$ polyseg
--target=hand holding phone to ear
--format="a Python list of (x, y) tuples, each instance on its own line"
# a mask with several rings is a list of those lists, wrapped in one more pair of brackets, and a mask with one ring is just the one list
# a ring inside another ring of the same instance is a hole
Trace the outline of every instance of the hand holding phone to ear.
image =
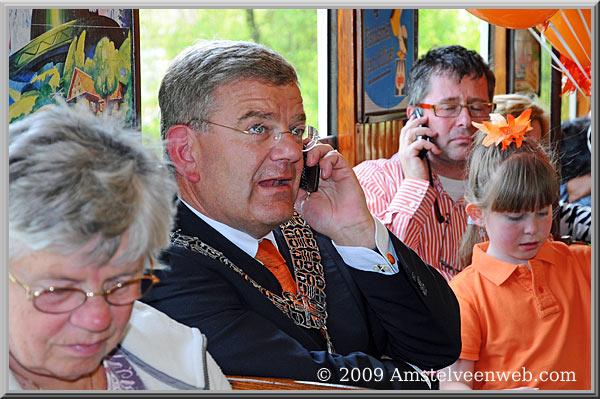
[(307, 153), (303, 151), (303, 155), (304, 165), (302, 171), (300, 182), (300, 188), (305, 190), (310, 193), (317, 191), (319, 183), (320, 173), (320, 167), (318, 163), (313, 166), (307, 166), (306, 163)]
[[(420, 118), (423, 116), (422, 112), (420, 108), (416, 108), (413, 112), (411, 116), (414, 118)], [(419, 152), (418, 157), (423, 160), (427, 153), (427, 149), (424, 148)], [(417, 140), (419, 140), (423, 139), (430, 142), (431, 140), (430, 136), (424, 135), (419, 135), (421, 136), (417, 136)], [(426, 127), (428, 126), (421, 124), (423, 125), (418, 125), (421, 127)]]
[(441, 152), (432, 141), (432, 133), (427, 124), (428, 119), (423, 116), (423, 111), (419, 108), (414, 108), (411, 113), (410, 117), (404, 126), (401, 131), (398, 154), (402, 168), (403, 175), (407, 178), (413, 178), (417, 179), (428, 180), (428, 169), (425, 161), (428, 150), (437, 155)]
[(310, 192), (302, 187), (298, 192), (294, 207), (314, 230), (329, 237), (338, 245), (374, 248), (375, 244), (375, 223), (366, 203), (364, 193), (353, 170), (343, 156), (329, 145), (323, 144), (317, 144), (307, 152), (305, 164), (310, 168), (318, 164), (320, 168), (318, 190)]

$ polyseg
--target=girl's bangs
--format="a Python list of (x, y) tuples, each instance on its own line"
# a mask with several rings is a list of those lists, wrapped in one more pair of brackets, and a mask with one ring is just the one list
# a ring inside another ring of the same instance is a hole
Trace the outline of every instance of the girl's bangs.
[(559, 187), (558, 177), (552, 165), (546, 161), (525, 153), (515, 153), (503, 162), (495, 173), (500, 175), (491, 180), (496, 187), (491, 187), (490, 194), (494, 200), (491, 204), (492, 211), (499, 212), (511, 212), (534, 211), (556, 203), (558, 199)]

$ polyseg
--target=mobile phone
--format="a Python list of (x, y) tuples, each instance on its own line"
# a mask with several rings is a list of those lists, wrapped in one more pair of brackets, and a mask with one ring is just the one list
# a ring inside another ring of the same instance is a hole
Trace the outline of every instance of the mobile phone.
[[(416, 108), (411, 115), (411, 117), (418, 118), (422, 117), (423, 116), (422, 112), (420, 108)], [(422, 149), (417, 156), (421, 159), (423, 159), (426, 155), (427, 151), (426, 149)], [(430, 137), (425, 135), (426, 136), (418, 136), (417, 139), (424, 139), (428, 141), (432, 141)], [(418, 126), (426, 127), (426, 125), (420, 125)]]
[(304, 165), (302, 172), (300, 182), (300, 187), (308, 192), (313, 192), (317, 191), (319, 182), (320, 172), (320, 167), (318, 163), (310, 167), (306, 166), (306, 161), (307, 153), (303, 151)]

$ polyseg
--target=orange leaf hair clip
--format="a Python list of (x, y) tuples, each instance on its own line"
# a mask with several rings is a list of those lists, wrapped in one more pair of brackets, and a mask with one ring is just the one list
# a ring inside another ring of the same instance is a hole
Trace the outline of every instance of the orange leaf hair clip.
[(484, 121), (481, 123), (472, 122), (472, 125), (488, 135), (485, 138), (481, 143), (488, 148), (491, 144), (497, 145), (502, 143), (502, 150), (506, 149), (512, 142), (516, 143), (517, 149), (521, 146), (524, 136), (527, 131), (532, 130), (530, 117), (532, 109), (526, 109), (519, 117), (515, 118), (509, 113), (506, 120), (501, 114), (495, 113), (490, 114), (490, 121)]

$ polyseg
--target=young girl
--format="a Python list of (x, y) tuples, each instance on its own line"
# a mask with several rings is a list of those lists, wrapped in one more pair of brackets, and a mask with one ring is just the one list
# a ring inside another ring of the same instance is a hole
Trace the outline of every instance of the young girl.
[[(591, 389), (591, 360), (590, 285), (591, 247), (587, 245), (568, 245), (548, 239), (552, 221), (552, 205), (557, 199), (559, 182), (555, 170), (540, 145), (523, 137), (530, 124), (527, 110), (518, 119), (508, 115), (508, 121), (498, 114), (491, 114), (492, 121), (474, 125), (480, 129), (469, 162), (468, 182), (465, 197), (468, 203), (466, 210), (472, 222), (463, 240), (472, 264), (449, 282), (459, 300), (461, 315), (462, 352), (458, 361), (439, 373), (440, 389)], [(490, 240), (478, 243), (480, 234)]]
[[(576, 178), (570, 183), (568, 191), (564, 178), (560, 188), (561, 194), (556, 209), (553, 209), (553, 224), (551, 231), (555, 238), (564, 242), (575, 241), (590, 243), (592, 238), (592, 208), (579, 203), (574, 198), (587, 195), (591, 192), (591, 178), (588, 173), (587, 177)], [(521, 93), (495, 95), (493, 101), (496, 105), (495, 112), (505, 116), (511, 114), (516, 118), (530, 107), (531, 111), (531, 130), (527, 132), (527, 140), (535, 140), (547, 146), (550, 140), (550, 125), (549, 116), (546, 112), (537, 102), (535, 94), (519, 94)], [(578, 142), (574, 146), (572, 139), (567, 138), (564, 129), (561, 150), (568, 146), (574, 152), (578, 152), (584, 159), (591, 154), (586, 148), (585, 144)], [(557, 163), (567, 164), (572, 171), (577, 168), (573, 162), (557, 159)], [(569, 202), (567, 197), (572, 194), (574, 202)], [(471, 244), (469, 252), (473, 249)], [(578, 175), (574, 171), (573, 176)]]

